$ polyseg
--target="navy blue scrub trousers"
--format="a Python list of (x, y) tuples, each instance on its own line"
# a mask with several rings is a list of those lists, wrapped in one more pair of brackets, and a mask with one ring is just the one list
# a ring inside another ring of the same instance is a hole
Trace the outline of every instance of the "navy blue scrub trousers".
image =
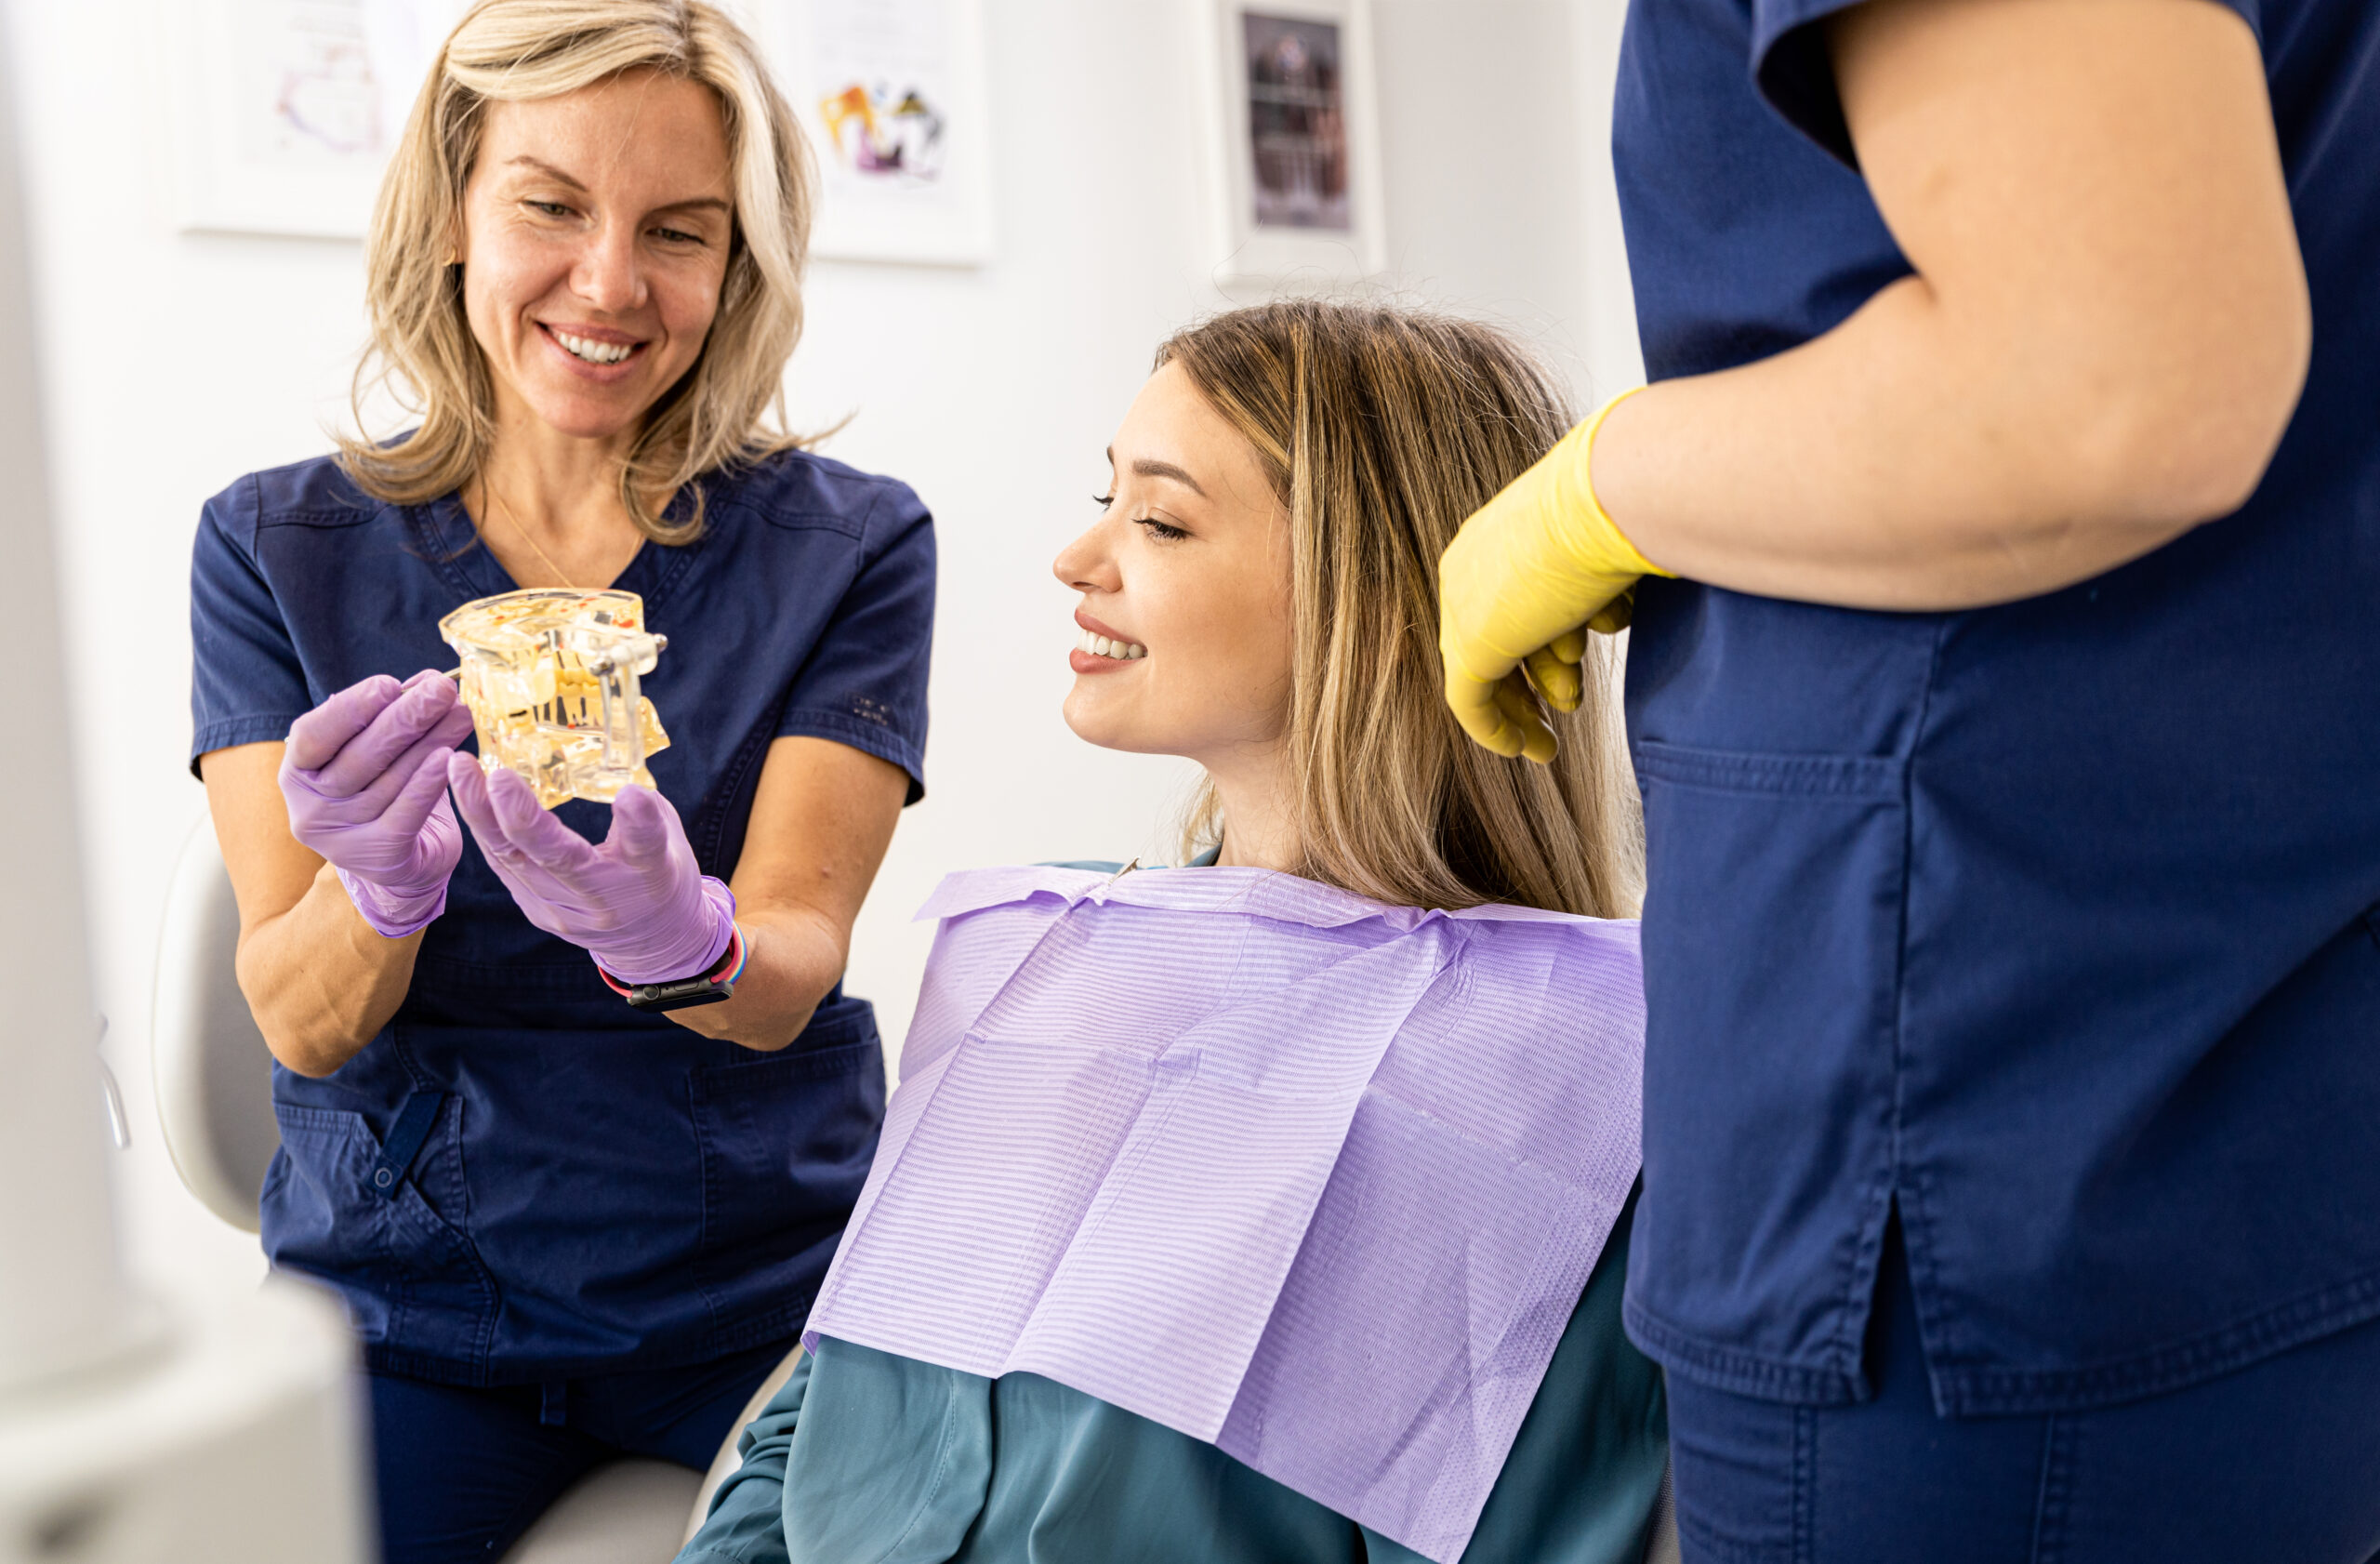
[(1687, 1564), (2360, 1564), (2380, 1557), (2380, 1320), (2351, 1328), (2177, 1392), (2103, 1409), (2030, 1416), (1943, 1419), (1934, 1410), (1897, 1224), (1887, 1239), (1866, 1352), (1872, 1400), (1845, 1406), (1800, 1406), (1753, 1399), (1668, 1376), (1673, 1470), (1683, 1556)]
[(382, 1564), (455, 1564), (498, 1559), (569, 1486), (596, 1466), (626, 1455), (672, 1461), (699, 1472), (708, 1468), (752, 1393), (796, 1344), (790, 1338), (707, 1364), (483, 1389), (457, 1387), (377, 1371), (369, 1376)]

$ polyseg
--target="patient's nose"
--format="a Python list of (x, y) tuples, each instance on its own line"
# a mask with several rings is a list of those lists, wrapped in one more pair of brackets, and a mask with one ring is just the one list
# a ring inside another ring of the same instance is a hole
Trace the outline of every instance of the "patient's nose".
[(1062, 550), (1053, 562), (1053, 575), (1070, 589), (1082, 591), (1114, 591), (1120, 586), (1112, 550), (1108, 548), (1104, 524), (1091, 527)]

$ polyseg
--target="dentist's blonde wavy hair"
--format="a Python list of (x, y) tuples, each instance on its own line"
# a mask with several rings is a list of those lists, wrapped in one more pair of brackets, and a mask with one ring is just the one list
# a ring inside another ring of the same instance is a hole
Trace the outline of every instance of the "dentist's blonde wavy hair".
[[(1452, 909), (1494, 900), (1599, 917), (1633, 916), (1641, 891), (1642, 828), (1613, 697), (1616, 657), (1609, 637), (1591, 636), (1579, 711), (1550, 717), (1560, 749), (1550, 766), (1500, 757), (1468, 739), (1447, 707), (1438, 643), (1437, 561), (1465, 518), (1544, 454), (1576, 421), (1567, 398), (1546, 368), (1505, 333), (1476, 322), (1382, 306), (1294, 300), (1234, 311), (1180, 333), (1158, 349), (1157, 367), (1175, 364), (1254, 449), (1289, 519), (1292, 547), (1292, 677), (1288, 736), (1303, 876), (1397, 905)], [(1208, 785), (1184, 823), (1184, 857), (1219, 841), (1226, 825), (1217, 793)]]
[[(338, 436), (340, 465), (365, 492), (398, 504), (422, 504), (461, 488), (479, 474), (495, 434), (492, 378), (465, 317), (460, 267), (451, 263), (487, 102), (550, 99), (631, 71), (653, 71), (708, 86), (721, 106), (730, 154), (734, 229), (716, 316), (695, 364), (649, 409), (619, 474), (620, 497), (641, 533), (665, 544), (689, 542), (703, 526), (702, 474), (804, 442), (783, 430), (783, 374), (802, 329), (801, 281), (812, 214), (813, 179), (807, 143), (750, 36), (706, 0), (480, 0), (445, 40), (416, 99), (377, 197), (366, 250), (366, 301), (372, 349), (358, 370), (352, 404), (361, 429), (366, 391), (385, 383), (419, 423), (410, 435), (390, 442)], [(688, 498), (675, 522), (667, 515), (672, 497)]]

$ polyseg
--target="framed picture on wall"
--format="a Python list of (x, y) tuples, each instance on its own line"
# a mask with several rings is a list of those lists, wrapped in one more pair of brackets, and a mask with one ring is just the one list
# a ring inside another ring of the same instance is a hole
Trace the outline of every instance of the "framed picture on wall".
[(171, 33), (176, 213), (182, 230), (336, 238), (364, 235), (384, 168), (431, 60), (467, 0), (178, 0), (162, 9)]
[(1223, 279), (1265, 282), (1303, 274), (1320, 281), (1351, 280), (1384, 270), (1386, 256), (1369, 0), (1190, 0), (1197, 8), (1210, 121), (1206, 140), (1212, 240)]
[(775, 54), (780, 81), (813, 143), (820, 177), (812, 253), (827, 258), (966, 265), (988, 261), (993, 240), (990, 157), (981, 0), (747, 0)]

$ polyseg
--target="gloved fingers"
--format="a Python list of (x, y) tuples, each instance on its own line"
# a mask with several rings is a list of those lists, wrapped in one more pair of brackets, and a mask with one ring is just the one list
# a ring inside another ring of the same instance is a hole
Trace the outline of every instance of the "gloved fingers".
[[(682, 824), (673, 805), (655, 790), (632, 784), (623, 787), (614, 800), (613, 822), (602, 848), (606, 855), (639, 868), (651, 868), (666, 862), (685, 840)], [(684, 857), (691, 866), (692, 855), (690, 845)]]
[(496, 789), (490, 776), (473, 758), (456, 752), (447, 758), (448, 784), (457, 810), (488, 863), (534, 921), (538, 921), (538, 911), (530, 905), (555, 888), (549, 876), (543, 875), (524, 849), (508, 833), (496, 804)]
[(1531, 653), (1523, 660), (1530, 682), (1543, 701), (1555, 711), (1567, 713), (1578, 709), (1582, 687), (1578, 656), (1563, 657), (1564, 642), (1573, 642), (1579, 632), (1567, 632), (1554, 643)]
[(325, 765), (353, 738), (366, 729), (403, 692), (403, 686), (390, 675), (373, 675), (336, 693), (292, 722), (284, 750), (284, 769), (312, 772)]
[(510, 844), (496, 816), (488, 792), (487, 779), (477, 758), (456, 751), (447, 754), (443, 765), (458, 813), (492, 865), (496, 865), (499, 855), (510, 852)]
[[(406, 682), (401, 692), (361, 732), (350, 738), (331, 760), (314, 768), (317, 789), (333, 797), (350, 797), (364, 793), (421, 740), (442, 732), (453, 732), (455, 744), (468, 729), (469, 716), (452, 682), (430, 669)], [(456, 726), (456, 713), (460, 712), (463, 726)]]
[(509, 768), (500, 768), (484, 782), (493, 816), (507, 843), (537, 868), (566, 880), (594, 863), (597, 851), (585, 839), (545, 809), (527, 782)]
[(1475, 742), (1500, 755), (1509, 757), (1520, 754), (1524, 736), (1507, 719), (1498, 705), (1497, 684), (1481, 682), (1464, 673), (1449, 659), (1446, 677), (1446, 700), (1461, 729)]
[(1588, 620), (1588, 628), (1599, 633), (1617, 634), (1628, 628), (1633, 619), (1633, 586), (1613, 599)]
[(516, 905), (532, 924), (561, 938), (576, 937), (555, 915), (557, 898), (569, 893), (547, 874), (506, 833), (496, 815), (489, 776), (474, 758), (456, 752), (446, 757), (447, 780), (458, 813), (479, 845), (485, 861), (511, 895)]
[(1556, 751), (1556, 741), (1521, 672), (1516, 669), (1495, 686), (1494, 697), (1497, 708), (1520, 736), (1519, 755), (1540, 764), (1550, 763)]
[[(417, 837), (446, 795), (448, 787), (447, 767), (443, 752), (433, 747), (418, 757), (408, 757), (412, 769), (379, 818), (382, 826), (392, 835), (407, 839)], [(392, 775), (400, 774), (402, 766), (390, 768)], [(430, 742), (426, 740), (416, 749), (424, 749)]]
[(473, 733), (474, 720), (470, 709), (458, 696), (454, 705), (433, 726), (429, 736), (443, 748), (452, 749)]
[[(438, 758), (452, 750), (469, 731), (469, 709), (459, 707), (408, 747), (357, 791), (346, 797), (339, 813), (350, 821), (385, 820), (425, 765), (436, 761), (443, 775), (443, 762)], [(463, 722), (458, 729), (454, 717), (459, 713)]]

